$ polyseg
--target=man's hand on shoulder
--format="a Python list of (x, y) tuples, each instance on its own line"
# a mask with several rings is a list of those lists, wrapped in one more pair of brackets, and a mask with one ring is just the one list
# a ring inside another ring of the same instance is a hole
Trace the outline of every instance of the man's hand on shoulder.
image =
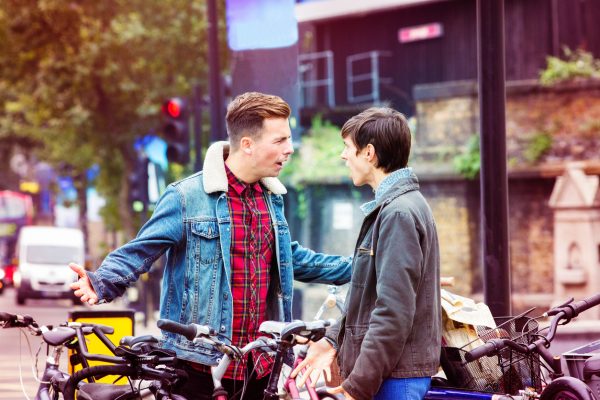
[(82, 303), (86, 303), (92, 305), (98, 303), (98, 297), (86, 273), (85, 269), (81, 266), (74, 263), (70, 263), (69, 266), (78, 276), (80, 278), (69, 286), (74, 291), (74, 295), (80, 298)]

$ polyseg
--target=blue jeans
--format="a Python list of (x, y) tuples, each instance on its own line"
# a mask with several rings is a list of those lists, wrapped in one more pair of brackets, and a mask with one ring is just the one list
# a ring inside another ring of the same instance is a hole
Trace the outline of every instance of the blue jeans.
[(384, 380), (379, 390), (373, 400), (422, 400), (430, 387), (431, 377), (424, 377), (422, 378), (389, 378)]

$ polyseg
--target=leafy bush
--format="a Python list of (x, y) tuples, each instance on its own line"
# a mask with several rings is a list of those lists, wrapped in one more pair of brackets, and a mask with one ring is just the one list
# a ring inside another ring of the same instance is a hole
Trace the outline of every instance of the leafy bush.
[(549, 56), (546, 58), (547, 64), (546, 69), (540, 72), (540, 83), (547, 86), (567, 81), (572, 81), (581, 78), (585, 79), (596, 78), (600, 78), (600, 60), (594, 58), (592, 54), (581, 49), (573, 51), (565, 47), (563, 49), (565, 58), (564, 60), (557, 57)]
[(543, 155), (549, 151), (552, 145), (552, 136), (546, 133), (541, 132), (536, 134), (532, 136), (523, 152), (523, 156), (525, 160), (531, 163), (537, 162)]
[(343, 147), (343, 142), (341, 137), (339, 128), (328, 121), (324, 121), (318, 116), (313, 119), (311, 127), (307, 133), (302, 136), (301, 144), (296, 154), (293, 155), (290, 162), (286, 164), (280, 175), (282, 181), (293, 186), (297, 186), (310, 182), (320, 182), (324, 181), (329, 182), (342, 180), (348, 176), (348, 171), (340, 157)]
[(465, 150), (460, 154), (454, 157), (453, 164), (456, 171), (461, 175), (468, 179), (472, 179), (476, 178), (480, 170), (480, 139), (479, 134), (474, 134), (469, 139)]

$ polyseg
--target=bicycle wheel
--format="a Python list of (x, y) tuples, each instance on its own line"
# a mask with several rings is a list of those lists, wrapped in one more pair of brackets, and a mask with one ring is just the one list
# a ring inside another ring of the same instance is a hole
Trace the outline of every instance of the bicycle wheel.
[(540, 400), (597, 400), (597, 398), (592, 391), (584, 382), (572, 377), (561, 377), (551, 382), (544, 390), (541, 395)]

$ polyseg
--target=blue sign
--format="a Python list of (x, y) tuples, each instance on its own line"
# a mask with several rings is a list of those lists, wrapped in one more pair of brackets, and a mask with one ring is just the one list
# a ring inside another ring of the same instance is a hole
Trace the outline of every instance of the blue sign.
[(226, 0), (226, 14), (228, 34), (228, 46), (235, 51), (289, 47), (298, 41), (298, 33), (297, 22), (294, 12), (294, 0)]

